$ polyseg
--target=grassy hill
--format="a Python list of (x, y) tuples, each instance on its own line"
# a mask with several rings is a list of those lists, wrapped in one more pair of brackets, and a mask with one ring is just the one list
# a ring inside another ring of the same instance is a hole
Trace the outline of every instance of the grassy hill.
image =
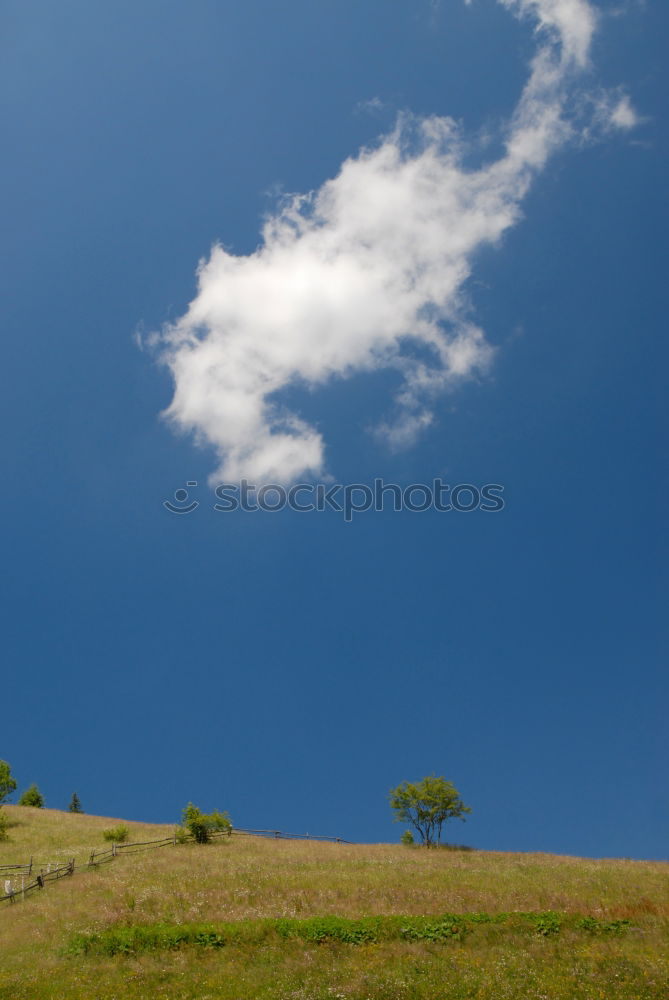
[[(586, 860), (552, 855), (416, 849), (389, 845), (355, 845), (267, 840), (235, 835), (207, 846), (188, 844), (120, 856), (110, 863), (52, 883), (23, 901), (0, 905), (0, 997), (27, 1000), (86, 998), (169, 998), (247, 1000), (259, 998), (385, 1000), (436, 998), (642, 1000), (669, 996), (669, 865), (664, 863)], [(33, 855), (37, 867), (75, 857), (77, 865), (85, 863), (92, 848), (104, 848), (102, 831), (120, 820), (17, 807), (5, 807), (11, 823), (9, 843), (0, 843), (0, 865), (27, 861)], [(131, 841), (170, 836), (174, 827), (127, 822)]]

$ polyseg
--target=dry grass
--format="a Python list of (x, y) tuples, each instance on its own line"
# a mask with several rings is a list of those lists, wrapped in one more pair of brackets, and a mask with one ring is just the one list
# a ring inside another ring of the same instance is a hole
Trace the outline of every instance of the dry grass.
[(133, 841), (171, 835), (174, 825), (167, 826), (130, 822), (113, 818), (77, 814), (51, 809), (35, 809), (4, 804), (3, 809), (10, 823), (9, 842), (0, 842), (0, 865), (25, 862), (34, 854), (36, 861), (43, 862), (67, 860), (73, 856), (82, 861), (86, 860), (93, 846), (100, 849), (104, 846), (102, 830), (124, 823), (129, 827)]
[[(53, 883), (24, 902), (0, 907), (2, 954), (0, 996), (24, 997), (229, 997), (333, 997), (338, 989), (344, 997), (518, 996), (646, 998), (664, 996), (667, 983), (661, 944), (669, 916), (669, 865), (663, 863), (589, 860), (541, 854), (429, 851), (386, 845), (358, 845), (281, 841), (236, 836), (207, 846), (185, 845), (119, 857), (111, 864)], [(138, 959), (74, 959), (60, 954), (71, 934), (124, 923), (225, 921), (268, 917), (347, 916), (516, 911), (556, 910), (602, 917), (632, 919), (641, 929), (623, 941), (523, 942), (511, 947), (494, 928), (477, 930), (476, 941), (461, 947), (398, 943), (353, 949), (349, 946), (306, 947), (294, 942), (221, 957), (188, 952)], [(75, 857), (78, 863), (86, 861), (92, 847), (103, 848), (102, 831), (120, 820), (6, 806), (11, 822), (11, 842), (0, 844), (0, 864), (22, 862), (32, 855), (38, 864)], [(170, 835), (174, 827), (127, 822), (131, 841)], [(535, 977), (538, 992), (512, 992)], [(433, 991), (458, 972), (447, 993)], [(573, 993), (574, 975), (582, 982), (583, 992)], [(550, 979), (552, 992), (541, 993)]]

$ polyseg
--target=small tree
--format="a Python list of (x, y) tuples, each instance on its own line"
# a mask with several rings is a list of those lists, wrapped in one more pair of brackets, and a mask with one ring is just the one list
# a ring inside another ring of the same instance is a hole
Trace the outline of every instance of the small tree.
[(228, 813), (215, 810), (210, 814), (205, 814), (195, 805), (189, 802), (182, 815), (183, 825), (189, 832), (197, 843), (204, 844), (209, 842), (211, 833), (219, 831), (230, 834), (232, 830), (232, 824)]
[(390, 806), (396, 812), (395, 821), (410, 822), (425, 845), (429, 847), (439, 843), (443, 823), (450, 818), (458, 818), (464, 821), (471, 808), (465, 805), (460, 798), (457, 790), (452, 783), (443, 778), (431, 775), (416, 783), (404, 782), (390, 791)]
[(72, 813), (83, 813), (83, 809), (77, 793), (73, 793), (68, 807), (68, 811)]
[(5, 760), (0, 760), (0, 804), (4, 801), (16, 790), (17, 784), (11, 774), (11, 769), (9, 764)]
[(38, 808), (44, 808), (44, 799), (36, 784), (33, 783), (21, 796), (18, 804), (21, 806), (26, 806)]
[(7, 817), (5, 813), (4, 814), (0, 808), (0, 842), (9, 840), (8, 827), (9, 826)]

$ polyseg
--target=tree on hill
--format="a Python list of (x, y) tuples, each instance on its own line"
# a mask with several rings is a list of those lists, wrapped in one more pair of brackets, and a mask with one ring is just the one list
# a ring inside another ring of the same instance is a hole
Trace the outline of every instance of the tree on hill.
[(458, 818), (464, 821), (471, 808), (463, 803), (455, 786), (444, 778), (430, 775), (415, 783), (404, 782), (390, 791), (390, 806), (396, 812), (395, 820), (410, 823), (418, 833), (423, 843), (428, 847), (439, 844), (443, 823), (450, 818)]
[(83, 809), (79, 798), (76, 792), (73, 793), (68, 807), (68, 811), (72, 813), (83, 813)]
[(16, 790), (17, 784), (11, 773), (10, 765), (5, 760), (0, 760), (0, 804), (6, 799)]
[(44, 808), (44, 799), (36, 784), (33, 783), (21, 796), (18, 804), (21, 806), (26, 806), (38, 808)]
[(209, 842), (211, 834), (215, 832), (232, 832), (232, 824), (228, 813), (215, 810), (210, 814), (205, 814), (195, 805), (189, 803), (183, 811), (183, 825), (197, 843), (204, 844)]

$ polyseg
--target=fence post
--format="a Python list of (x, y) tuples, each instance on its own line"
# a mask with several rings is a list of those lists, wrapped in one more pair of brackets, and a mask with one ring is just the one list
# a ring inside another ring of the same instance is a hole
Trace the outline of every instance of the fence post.
[(173, 846), (175, 846), (177, 845), (177, 841), (176, 828), (173, 833)]
[(22, 884), (21, 886), (22, 900), (25, 901), (25, 877), (26, 876), (22, 875)]
[(117, 848), (116, 842), (113, 842), (112, 845), (112, 857), (115, 857), (116, 855), (116, 846)]

